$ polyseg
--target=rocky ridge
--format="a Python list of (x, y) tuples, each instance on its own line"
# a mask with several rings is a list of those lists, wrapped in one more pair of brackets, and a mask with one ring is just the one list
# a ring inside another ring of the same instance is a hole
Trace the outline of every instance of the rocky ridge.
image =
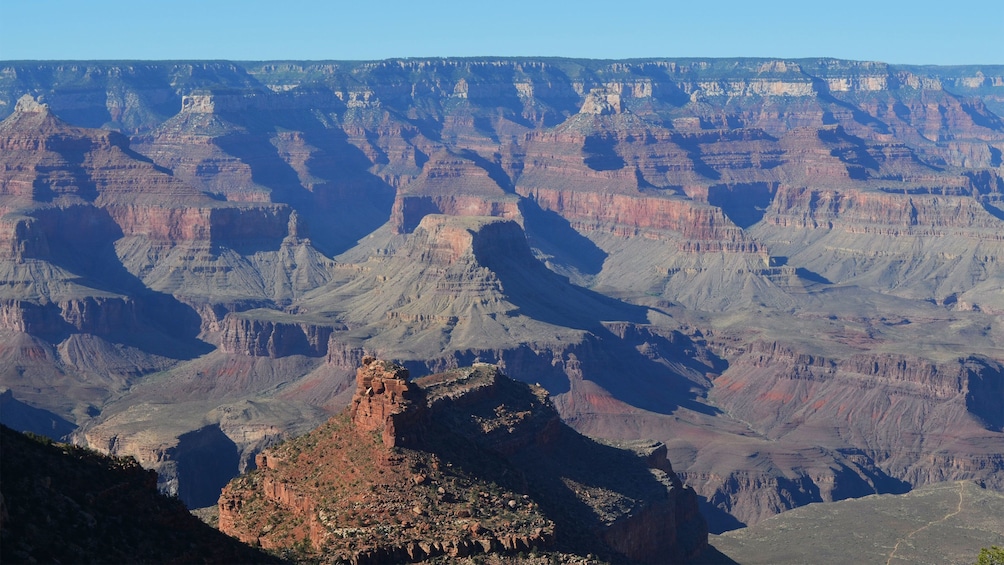
[[(645, 562), (676, 561), (697, 555), (705, 547), (706, 527), (696, 508), (696, 497), (677, 480), (659, 447), (648, 448), (651, 470), (638, 455), (591, 442), (562, 425), (542, 389), (515, 383), (487, 364), (409, 381), (407, 369), (367, 357), (357, 372), (357, 388), (349, 409), (312, 433), (259, 454), (257, 471), (231, 482), (220, 498), (220, 529), (247, 541), (275, 548), (286, 547), (303, 538), (310, 542), (306, 554), (353, 562), (420, 561), (446, 556), (455, 559), (486, 553), (568, 552)], [(608, 455), (600, 466), (594, 457), (602, 451)]]

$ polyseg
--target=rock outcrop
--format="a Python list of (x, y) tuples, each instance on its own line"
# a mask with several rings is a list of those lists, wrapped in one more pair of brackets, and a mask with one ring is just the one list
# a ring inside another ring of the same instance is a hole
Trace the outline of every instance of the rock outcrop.
[(379, 432), (384, 446), (390, 448), (414, 443), (422, 433), (424, 410), (421, 395), (408, 380), (408, 371), (402, 367), (370, 357), (364, 357), (357, 375), (357, 387), (349, 408), (349, 417), (355, 429), (364, 436), (373, 432)]
[(344, 327), (340, 324), (327, 325), (305, 321), (269, 319), (270, 312), (264, 315), (254, 316), (257, 312), (252, 310), (239, 313), (228, 313), (221, 323), (220, 347), (224, 352), (257, 357), (281, 357), (293, 355), (305, 355), (318, 357), (327, 356), (329, 341), (333, 332)]
[(231, 482), (220, 498), (220, 529), (244, 540), (275, 548), (288, 547), (302, 537), (310, 540), (312, 551), (354, 562), (419, 561), (444, 556), (456, 559), (484, 553), (586, 553), (641, 562), (674, 562), (695, 556), (706, 547), (706, 525), (697, 510), (696, 495), (681, 485), (658, 446), (644, 451), (652, 466), (636, 453), (591, 442), (562, 424), (542, 389), (510, 381), (494, 367), (483, 365), (432, 375), (411, 383), (404, 368), (367, 356), (357, 374), (357, 389), (349, 409), (312, 433), (259, 454), (257, 471)]

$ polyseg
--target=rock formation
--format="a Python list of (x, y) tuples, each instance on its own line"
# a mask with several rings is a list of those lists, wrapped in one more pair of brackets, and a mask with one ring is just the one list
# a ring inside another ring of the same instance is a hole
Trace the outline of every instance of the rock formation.
[(247, 542), (273, 548), (288, 547), (302, 538), (311, 543), (307, 553), (354, 562), (419, 561), (444, 556), (456, 559), (484, 553), (516, 554), (529, 551), (595, 555), (641, 562), (675, 562), (695, 556), (706, 547), (707, 529), (697, 509), (696, 495), (679, 482), (665, 458), (664, 446), (645, 446), (647, 461), (634, 452), (594, 443), (563, 425), (542, 389), (511, 381), (492, 366), (481, 365), (428, 376), (411, 383), (405, 368), (367, 356), (357, 373), (357, 388), (349, 409), (314, 432), (258, 454), (258, 470), (234, 480), (220, 496), (220, 529)]
[(364, 357), (356, 378), (357, 386), (349, 408), (350, 421), (357, 432), (364, 435), (379, 431), (384, 446), (389, 449), (399, 445), (406, 445), (422, 433), (424, 409), (421, 403), (421, 399), (414, 386), (408, 383), (408, 370), (384, 361), (378, 361), (372, 357)]

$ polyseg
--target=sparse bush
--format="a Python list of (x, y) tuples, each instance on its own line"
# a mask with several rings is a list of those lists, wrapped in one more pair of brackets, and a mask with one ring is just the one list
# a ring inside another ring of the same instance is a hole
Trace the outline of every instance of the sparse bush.
[(976, 565), (1004, 565), (1004, 548), (997, 546), (992, 546), (989, 548), (982, 548), (977, 560)]
[(34, 441), (44, 445), (51, 445), (54, 443), (52, 439), (46, 436), (29, 431), (24, 431), (23, 434)]

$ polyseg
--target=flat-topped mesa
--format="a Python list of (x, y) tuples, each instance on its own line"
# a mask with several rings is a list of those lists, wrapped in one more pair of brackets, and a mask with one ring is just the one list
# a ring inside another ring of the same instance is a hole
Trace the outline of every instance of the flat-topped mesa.
[(399, 234), (412, 233), (426, 216), (436, 214), (455, 216), (486, 216), (517, 220), (522, 220), (518, 199), (509, 195), (496, 198), (476, 195), (451, 194), (447, 195), (398, 195), (392, 209), (390, 222), (395, 232)]
[(464, 257), (474, 257), (483, 262), (492, 254), (504, 253), (506, 258), (511, 260), (530, 261), (533, 257), (522, 228), (516, 221), (487, 216), (470, 216), (460, 217), (436, 214), (425, 216), (419, 226), (419, 235), (426, 235), (421, 245), (428, 249), (421, 254), (421, 259), (440, 265), (448, 265), (458, 262)]
[(442, 214), (456, 216), (490, 216), (521, 220), (518, 196), (505, 191), (510, 182), (500, 170), (494, 170), (488, 162), (479, 163), (468, 157), (453, 154), (443, 151), (430, 157), (419, 176), (398, 191), (391, 213), (390, 222), (397, 234), (412, 233), (427, 214)]
[(350, 405), (350, 418), (357, 432), (363, 434), (381, 431), (384, 447), (391, 448), (413, 442), (421, 431), (426, 410), (420, 389), (408, 381), (409, 373), (407, 369), (398, 365), (368, 356), (363, 358), (362, 365), (357, 371), (357, 388)]

